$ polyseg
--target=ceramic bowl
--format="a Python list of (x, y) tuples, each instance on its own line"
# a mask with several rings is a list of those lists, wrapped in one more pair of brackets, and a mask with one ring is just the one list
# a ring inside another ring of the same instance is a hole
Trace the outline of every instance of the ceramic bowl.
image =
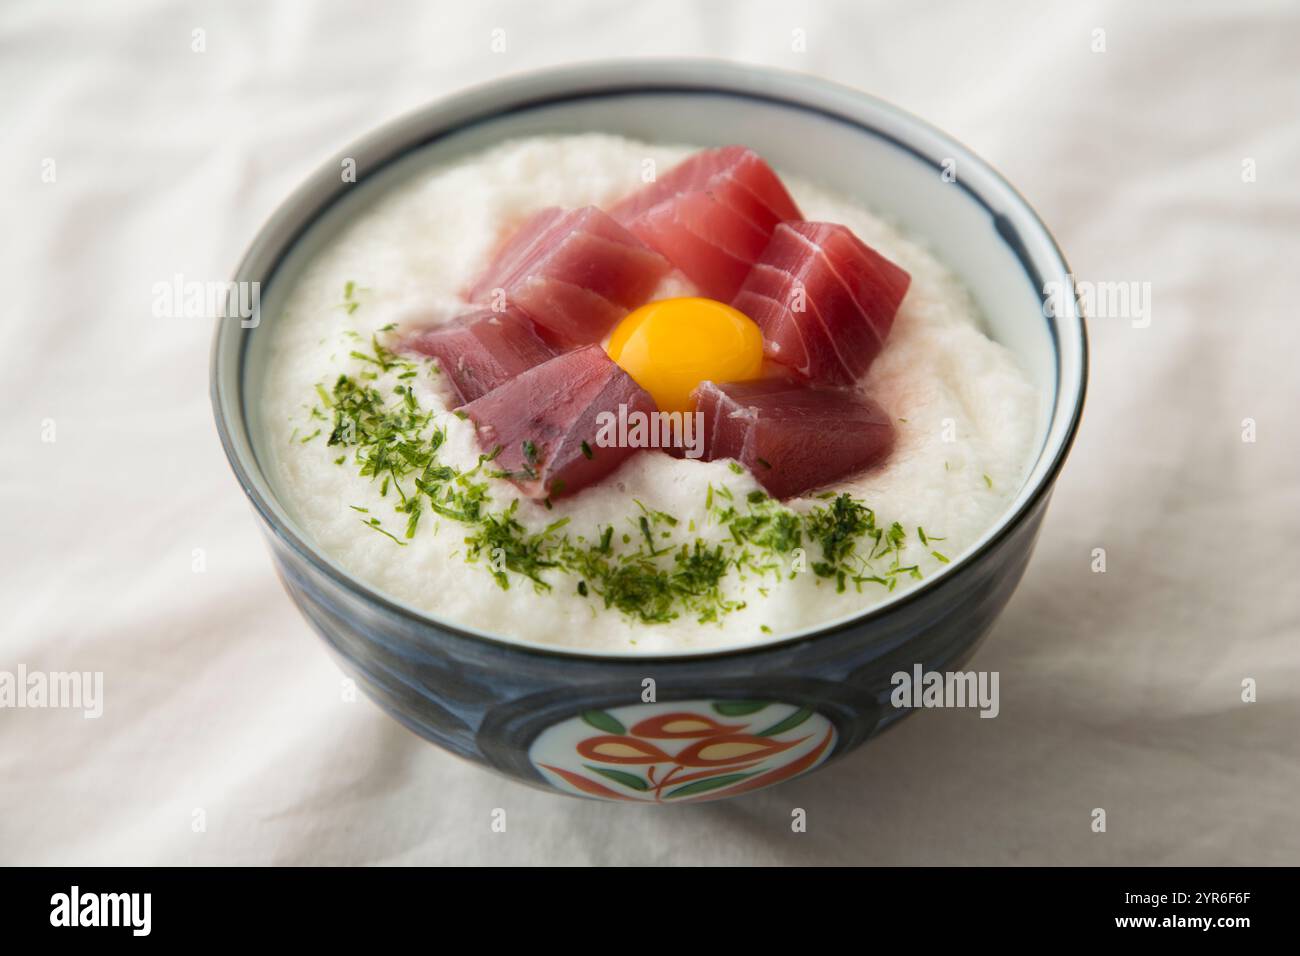
[[(396, 720), (443, 748), (527, 783), (568, 794), (625, 802), (679, 803), (736, 796), (806, 773), (844, 755), (910, 711), (891, 705), (892, 675), (900, 671), (951, 671), (966, 660), (1002, 611), (1026, 568), (1051, 492), (1076, 430), (1084, 397), (1087, 348), (1069, 269), (1049, 232), (1026, 202), (985, 162), (935, 128), (873, 97), (809, 77), (716, 62), (656, 61), (586, 65), (507, 79), (444, 99), (381, 128), (341, 151), (285, 202), (258, 234), (233, 278), (260, 284), (264, 322), (257, 327), (231, 320), (219, 322), (212, 359), (212, 393), (217, 426), (231, 465), (261, 520), (287, 592), (362, 689)], [(751, 145), (776, 167), (852, 196), (924, 240), (969, 286), (986, 318), (989, 334), (1015, 352), (1042, 394), (1037, 458), (1013, 504), (977, 544), (923, 584), (857, 616), (786, 638), (718, 652), (668, 656), (598, 655), (527, 645), (440, 620), (370, 589), (316, 549), (280, 505), (254, 451), (250, 389), (288, 261), (310, 247), (328, 210), (360, 201), (398, 167), (441, 162), (515, 136), (599, 131), (659, 142)], [(354, 160), (358, 182), (345, 182), (339, 172), (344, 159)]]

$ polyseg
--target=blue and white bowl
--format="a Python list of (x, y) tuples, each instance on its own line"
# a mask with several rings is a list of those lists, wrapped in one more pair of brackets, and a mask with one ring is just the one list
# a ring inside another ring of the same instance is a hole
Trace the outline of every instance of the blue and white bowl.
[[(429, 741), (528, 783), (566, 793), (632, 802), (675, 803), (732, 796), (778, 782), (840, 757), (910, 711), (890, 705), (891, 676), (898, 671), (955, 669), (969, 656), (1002, 610), (1025, 571), (1055, 480), (1077, 429), (1085, 391), (1087, 346), (1068, 265), (1036, 213), (993, 169), (950, 137), (880, 100), (809, 77), (717, 62), (658, 61), (577, 66), (504, 80), (445, 99), (383, 127), (342, 151), (290, 197), (256, 236), (234, 279), (261, 284), (263, 314), (273, 320), (287, 260), (309, 248), (341, 203), (359, 202), (399, 166), (439, 163), (526, 134), (599, 131), (659, 142), (750, 145), (777, 167), (856, 198), (923, 239), (969, 286), (995, 339), (1015, 352), (1042, 394), (1038, 456), (1011, 507), (974, 547), (924, 583), (851, 619), (774, 641), (723, 651), (662, 656), (596, 655), (511, 642), (417, 611), (353, 578), (308, 540), (276, 497), (251, 440), (258, 411), (245, 398), (267, 340), (263, 330), (224, 320), (217, 329), (212, 357), (212, 396), (218, 430), (233, 468), (263, 523), (287, 591), (360, 687), (395, 718)], [(358, 184), (340, 181), (342, 159), (355, 160)], [(654, 680), (655, 702), (644, 700), (647, 679)]]

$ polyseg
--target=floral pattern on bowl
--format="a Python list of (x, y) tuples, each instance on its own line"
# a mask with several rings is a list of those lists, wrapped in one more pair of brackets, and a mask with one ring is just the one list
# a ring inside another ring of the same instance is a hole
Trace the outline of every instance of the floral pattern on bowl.
[(578, 795), (616, 801), (650, 803), (680, 803), (729, 797), (779, 783), (816, 767), (833, 751), (837, 732), (829, 720), (809, 708), (767, 701), (707, 700), (640, 704), (605, 710), (591, 710), (550, 727), (536, 738), (530, 750), (531, 761), (557, 789)]

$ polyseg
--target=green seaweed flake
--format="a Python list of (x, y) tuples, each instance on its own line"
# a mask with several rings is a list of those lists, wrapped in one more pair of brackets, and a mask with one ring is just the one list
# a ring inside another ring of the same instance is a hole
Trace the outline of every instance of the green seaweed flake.
[[(491, 479), (504, 476), (489, 466), (500, 450), (481, 456), (471, 469), (453, 467), (438, 458), (447, 436), (431, 412), (422, 408), (406, 378), (416, 367), (384, 346), (375, 335), (369, 352), (351, 352), (363, 370), (355, 375), (341, 374), (330, 388), (317, 386), (320, 403), (312, 410), (331, 424), (327, 443), (342, 450), (336, 464), (353, 463), (360, 475), (374, 480), (405, 521), (402, 538), (384, 528), (380, 520), (358, 506), (362, 523), (402, 546), (418, 533), (426, 511), (464, 526), (465, 561), (486, 569), (503, 590), (518, 579), (547, 594), (562, 576), (574, 581), (566, 590), (644, 624), (663, 624), (688, 615), (703, 623), (717, 622), (746, 604), (729, 596), (729, 580), (797, 573), (806, 548), (806, 565), (819, 580), (833, 581), (838, 592), (871, 584), (893, 591), (902, 577), (921, 578), (918, 566), (901, 561), (909, 541), (900, 523), (884, 525), (865, 503), (845, 493), (818, 495), (816, 504), (804, 512), (788, 506), (755, 489), (740, 497), (725, 486), (709, 485), (703, 505), (716, 537), (697, 536), (694, 519), (683, 526), (677, 517), (635, 501), (637, 511), (627, 517), (628, 534), (604, 525), (593, 538), (570, 535), (565, 517), (537, 529), (523, 517), (518, 498), (503, 508), (492, 498)], [(539, 452), (530, 440), (521, 451), (531, 467)], [(399, 383), (387, 389), (380, 384), (380, 373), (393, 373)], [(922, 547), (941, 539), (916, 529)], [(946, 563), (946, 556), (931, 550), (936, 561)]]

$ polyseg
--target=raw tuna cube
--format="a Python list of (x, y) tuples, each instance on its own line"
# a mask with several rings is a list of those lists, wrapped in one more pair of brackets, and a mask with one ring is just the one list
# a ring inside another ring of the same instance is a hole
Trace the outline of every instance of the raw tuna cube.
[(731, 303), (750, 317), (763, 329), (767, 356), (817, 383), (848, 385), (860, 378), (879, 354), (910, 282), (910, 275), (861, 242), (848, 228), (838, 224), (791, 221), (777, 226), (768, 245)]
[(556, 352), (540, 338), (530, 319), (519, 308), (509, 308), (499, 313), (484, 309), (461, 316), (446, 324), (416, 331), (404, 337), (399, 348), (437, 358), (460, 404), (471, 402), (524, 371), (553, 357)]
[(557, 356), (518, 375), (500, 387), (462, 408), (476, 426), (480, 444), (488, 453), (500, 448), (494, 464), (509, 475), (527, 496), (539, 499), (570, 494), (598, 481), (616, 469), (636, 448), (599, 445), (596, 438), (601, 429), (598, 417), (602, 411), (618, 416), (620, 404), (626, 407), (626, 414), (656, 412), (655, 402), (598, 345), (591, 345)]
[(670, 268), (668, 262), (609, 216), (593, 206), (575, 210), (545, 209), (527, 220), (499, 250), (486, 270), (467, 292), (470, 301), (495, 306), (508, 305), (523, 309), (539, 327), (544, 337), (557, 344), (569, 347), (599, 341), (616, 321), (646, 301)]
[(801, 219), (800, 211), (773, 170), (753, 151), (736, 145), (697, 152), (653, 182), (615, 204), (610, 214), (679, 268), (706, 296), (729, 302), (768, 243), (775, 225), (786, 219)]
[[(783, 320), (797, 300), (798, 286), (795, 276), (760, 262), (754, 266), (735, 300), (736, 307), (754, 320), (762, 332), (765, 355), (783, 367), (810, 377), (807, 370), (821, 371), (821, 380), (848, 385), (852, 381), (844, 369), (825, 325), (818, 314), (810, 311), (808, 321), (796, 323)], [(808, 310), (806, 293), (801, 304)]]
[(759, 483), (775, 498), (790, 498), (849, 477), (883, 460), (893, 446), (894, 426), (885, 412), (857, 389), (819, 386), (781, 379), (764, 379), (749, 382), (720, 384), (704, 381), (695, 392), (698, 410), (704, 414), (705, 460), (735, 459), (749, 469)]

